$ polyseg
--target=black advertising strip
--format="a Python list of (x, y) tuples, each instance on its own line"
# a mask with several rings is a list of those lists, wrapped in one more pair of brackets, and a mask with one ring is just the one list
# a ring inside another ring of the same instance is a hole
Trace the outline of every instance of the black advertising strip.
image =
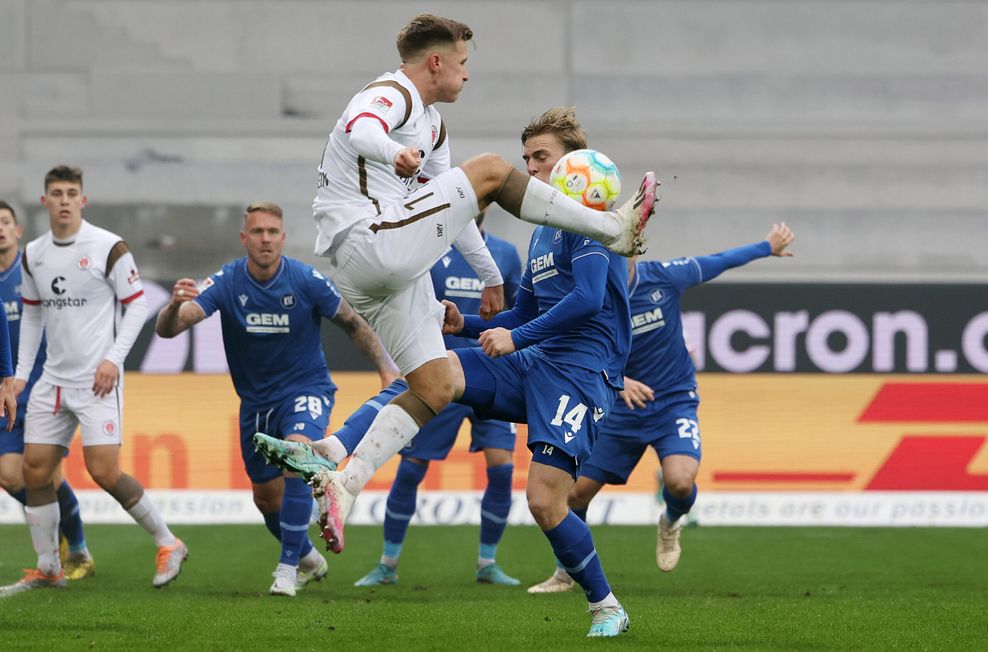
[[(740, 373), (988, 373), (988, 286), (972, 284), (760, 284), (714, 283), (687, 290), (682, 299), (684, 331), (701, 371)], [(126, 369), (161, 373), (179, 371), (217, 371), (197, 367), (196, 349), (222, 347), (218, 328), (206, 328), (190, 337), (188, 347), (151, 347), (155, 315), (153, 311), (126, 363)], [(322, 336), (325, 354), (331, 370), (372, 370), (341, 330), (324, 321)], [(146, 288), (158, 286), (164, 298), (173, 284), (145, 281)]]

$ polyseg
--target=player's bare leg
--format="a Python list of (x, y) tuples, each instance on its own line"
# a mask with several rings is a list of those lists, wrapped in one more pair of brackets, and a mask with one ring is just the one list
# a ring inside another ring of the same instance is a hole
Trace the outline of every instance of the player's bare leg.
[[(550, 543), (557, 558), (565, 569), (586, 592), (592, 621), (588, 637), (612, 637), (627, 631), (629, 622), (627, 614), (611, 590), (596, 552), (591, 533), (585, 522), (573, 513), (568, 506), (567, 497), (574, 483), (569, 471), (533, 459), (529, 472), (527, 494), (530, 511)], [(535, 453), (537, 460), (541, 450), (542, 459), (549, 461), (553, 447), (546, 444), (537, 444)]]
[(344, 524), (356, 497), (378, 469), (388, 460), (404, 448), (421, 427), (442, 410), (453, 399), (452, 370), (446, 357), (427, 362), (405, 375), (409, 388), (381, 409), (364, 438), (357, 446), (343, 472), (320, 472), (313, 479), (313, 490), (320, 507), (322, 535), (331, 551), (339, 553), (344, 549)]
[[(586, 522), (586, 512), (592, 500), (603, 487), (601, 483), (581, 475), (570, 491), (567, 500), (569, 507), (577, 516)], [(545, 580), (528, 588), (527, 593), (532, 594), (553, 593), (564, 592), (572, 590), (575, 584), (574, 580), (559, 564), (557, 559), (557, 565), (552, 575)]]
[(664, 482), (663, 493), (666, 503), (666, 508), (660, 516), (657, 532), (656, 559), (657, 566), (664, 572), (669, 572), (677, 566), (681, 555), (680, 537), (682, 528), (682, 518), (692, 506), (696, 497), (695, 478), (699, 468), (699, 461), (687, 455), (670, 455), (661, 461)]
[(616, 253), (627, 256), (643, 253), (647, 245), (644, 235), (644, 229), (653, 212), (657, 200), (656, 189), (658, 183), (653, 172), (646, 173), (635, 195), (621, 207), (613, 211), (601, 212), (571, 200), (549, 185), (518, 170), (505, 160), (494, 154), (482, 154), (465, 162), (460, 166), (469, 179), (477, 197), (481, 210), (491, 203), (496, 203), (516, 217), (537, 225), (547, 225), (588, 236), (600, 242)]
[(146, 494), (143, 487), (136, 479), (120, 470), (119, 463), (119, 446), (115, 445), (84, 446), (83, 451), (87, 469), (94, 481), (110, 494), (132, 518), (152, 536), (158, 548), (155, 565), (156, 569), (152, 584), (155, 588), (160, 588), (168, 584), (178, 576), (189, 553), (188, 547), (169, 530), (157, 508)]

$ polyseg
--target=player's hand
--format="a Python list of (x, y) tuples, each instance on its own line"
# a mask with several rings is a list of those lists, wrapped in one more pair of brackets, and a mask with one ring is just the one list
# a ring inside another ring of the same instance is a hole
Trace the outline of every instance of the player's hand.
[(442, 330), (443, 334), (450, 334), (455, 335), (460, 333), (464, 326), (464, 319), (455, 303), (443, 299), (442, 303), (445, 309), (444, 321)]
[(172, 300), (172, 304), (180, 304), (184, 302), (192, 300), (199, 295), (195, 279), (184, 278), (177, 281), (173, 287)]
[(27, 381), (22, 379), (15, 379), (13, 383), (13, 387), (14, 397), (18, 399), (21, 394), (26, 388)]
[(504, 290), (503, 285), (486, 287), (482, 290), (481, 297), (480, 316), (485, 320), (490, 320), (498, 313), (502, 311), (504, 307)]
[(782, 223), (773, 225), (772, 229), (766, 237), (771, 247), (771, 255), (783, 257), (792, 257), (793, 253), (784, 250), (795, 240), (795, 235), (785, 222)]
[(483, 331), (480, 335), (479, 340), (480, 345), (486, 355), (492, 358), (496, 358), (501, 356), (510, 354), (516, 350), (511, 335), (511, 330), (500, 327)]
[(633, 410), (637, 407), (644, 408), (648, 402), (654, 400), (654, 392), (650, 387), (634, 379), (624, 376), (624, 389), (619, 394), (626, 404), (629, 409)]
[(419, 150), (411, 148), (404, 148), (398, 152), (395, 158), (394, 165), (394, 171), (399, 177), (406, 178), (414, 177), (419, 170), (421, 163), (421, 158)]
[(6, 429), (8, 432), (12, 431), (16, 419), (17, 407), (17, 395), (15, 387), (16, 384), (13, 377), (4, 377), (0, 386), (0, 402), (2, 402), (2, 412), (7, 418), (7, 425)]
[(94, 394), (99, 397), (103, 397), (113, 391), (119, 377), (119, 369), (115, 364), (108, 360), (103, 360), (98, 367), (95, 375), (93, 387)]

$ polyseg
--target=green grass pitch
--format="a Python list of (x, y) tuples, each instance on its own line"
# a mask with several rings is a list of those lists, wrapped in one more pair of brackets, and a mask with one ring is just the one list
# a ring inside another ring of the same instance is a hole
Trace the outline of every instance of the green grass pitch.
[[(0, 650), (402, 650), (568, 650), (607, 646), (623, 649), (712, 650), (804, 650), (859, 649), (988, 650), (988, 539), (981, 529), (698, 528), (685, 531), (681, 564), (672, 574), (659, 573), (654, 562), (655, 529), (617, 526), (593, 528), (598, 549), (613, 588), (630, 613), (631, 631), (614, 641), (585, 640), (589, 622), (581, 593), (529, 597), (523, 587), (545, 578), (554, 568), (547, 542), (535, 527), (509, 527), (498, 553), (499, 563), (525, 584), (517, 588), (477, 585), (473, 574), (478, 532), (476, 527), (412, 527), (405, 545), (398, 586), (359, 590), (351, 585), (377, 562), (381, 544), (381, 528), (349, 527), (345, 553), (329, 556), (330, 576), (289, 600), (266, 595), (277, 558), (276, 544), (261, 526), (177, 526), (174, 530), (190, 544), (191, 557), (178, 581), (162, 590), (151, 589), (154, 551), (146, 534), (136, 526), (89, 526), (86, 532), (97, 562), (97, 575), (60, 590), (38, 590), (0, 600)], [(0, 583), (11, 583), (35, 560), (24, 526), (1, 526), (0, 531)]]

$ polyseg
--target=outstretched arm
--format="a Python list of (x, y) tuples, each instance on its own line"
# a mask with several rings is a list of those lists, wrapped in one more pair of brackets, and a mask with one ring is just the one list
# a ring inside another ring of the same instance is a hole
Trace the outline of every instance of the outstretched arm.
[(182, 278), (174, 284), (172, 295), (172, 301), (159, 311), (156, 321), (155, 330), (160, 337), (171, 338), (176, 336), (204, 319), (206, 315), (202, 308), (194, 300), (199, 294), (195, 280), (188, 278)]
[(792, 230), (784, 223), (774, 225), (764, 241), (732, 249), (716, 254), (694, 258), (700, 270), (700, 277), (696, 283), (706, 282), (715, 278), (728, 269), (741, 266), (759, 258), (770, 256), (790, 257), (794, 254), (785, 250), (794, 241), (795, 237)]
[(382, 387), (386, 387), (399, 377), (400, 372), (367, 322), (345, 301), (341, 301), (339, 308), (335, 316), (331, 318), (334, 323), (346, 332), (355, 346), (366, 359), (372, 363), (380, 376)]

